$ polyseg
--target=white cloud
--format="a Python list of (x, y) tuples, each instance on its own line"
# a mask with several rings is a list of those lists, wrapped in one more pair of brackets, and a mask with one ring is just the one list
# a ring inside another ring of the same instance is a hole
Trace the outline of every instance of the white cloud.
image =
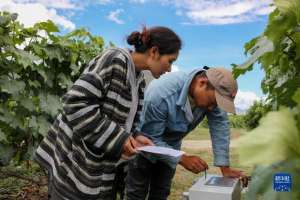
[(29, 3), (38, 3), (43, 5), (49, 8), (67, 9), (76, 9), (78, 8), (75, 3), (69, 0), (14, 0), (14, 2), (22, 4)]
[[(188, 18), (188, 22), (182, 22), (181, 24), (195, 25), (200, 24), (230, 24), (248, 22), (259, 20), (260, 16), (269, 14), (274, 8), (269, 5), (273, 3), (273, 0), (208, 0), (129, 0), (129, 3), (134, 3), (143, 4), (148, 2), (159, 3), (164, 6), (173, 6), (177, 8), (175, 14), (179, 16), (184, 16)], [(97, 0), (106, 4), (117, 2), (113, 0)]]
[(130, 2), (143, 4), (144, 3), (145, 3), (149, 0), (130, 0)]
[(268, 6), (270, 7), (266, 7), (258, 8), (256, 11), (255, 9), (255, 14), (260, 15), (267, 15), (274, 10), (274, 7)]
[[(263, 0), (265, 1), (257, 0), (220, 0), (216, 1), (208, 0), (153, 0), (151, 1), (155, 2), (159, 1), (163, 5), (171, 6), (175, 6), (177, 9), (175, 14), (180, 16), (183, 15), (187, 17), (189, 21), (181, 23), (182, 24), (192, 25), (193, 24), (229, 24), (240, 23), (258, 20), (260, 16), (269, 14), (274, 8), (269, 5), (274, 1), (270, 0)], [(144, 3), (150, 1), (150, 0), (130, 0), (130, 2), (135, 3)]]
[(124, 21), (120, 19), (119, 20), (119, 15), (123, 12), (125, 11), (122, 9), (118, 9), (114, 11), (111, 11), (107, 17), (108, 19), (118, 24), (124, 24)]
[[(188, 18), (188, 21), (180, 24), (186, 24), (190, 25), (197, 24), (231, 24), (249, 22), (253, 21), (258, 20), (260, 16), (269, 14), (274, 8), (269, 5), (274, 1), (270, 0), (263, 0), (265, 1), (257, 0), (220, 0), (216, 1), (208, 0), (129, 0), (130, 3), (138, 3), (143, 4), (147, 2), (152, 2), (156, 3), (158, 2), (162, 5), (175, 6), (177, 9), (175, 14), (179, 16), (184, 16)], [(105, 0), (111, 2), (113, 0)]]
[(237, 109), (243, 112), (249, 109), (253, 104), (256, 101), (262, 100), (262, 98), (258, 97), (254, 92), (248, 91), (241, 91), (239, 90), (236, 96), (235, 101), (235, 105)]
[[(27, 3), (24, 1), (26, 3), (19, 3), (15, 1), (9, 0), (1, 0), (0, 5), (0, 11), (6, 11), (16, 13), (18, 13), (18, 20), (19, 20), (27, 27), (31, 26), (37, 22), (39, 22), (48, 20), (52, 20), (54, 23), (59, 25), (65, 28), (65, 29), (72, 30), (75, 28), (75, 24), (69, 20), (64, 16), (58, 14), (55, 8), (49, 8), (46, 6), (40, 3)], [(54, 6), (55, 1), (54, 0), (52, 6)], [(68, 1), (61, 1), (63, 2), (67, 2)], [(67, 3), (64, 5), (66, 6), (68, 4)]]
[[(267, 14), (273, 10), (269, 5), (273, 1), (269, 0), (262, 1), (260, 0), (221, 0), (217, 1), (205, 0), (172, 0), (175, 4), (178, 9), (184, 9), (187, 17), (195, 24), (228, 24), (239, 23), (257, 20), (258, 16)], [(168, 3), (173, 2), (169, 0)], [(161, 1), (166, 2), (165, 0)]]
[(102, 5), (106, 5), (114, 2), (113, 0), (98, 0), (97, 2)]

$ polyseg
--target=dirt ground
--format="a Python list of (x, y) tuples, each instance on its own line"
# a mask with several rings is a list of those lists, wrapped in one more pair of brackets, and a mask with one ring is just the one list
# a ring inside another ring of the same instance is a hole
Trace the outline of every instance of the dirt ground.
[[(196, 150), (202, 150), (211, 149), (212, 147), (211, 140), (184, 140), (182, 144), (182, 148), (186, 148)], [(230, 147), (230, 148), (234, 148), (237, 146), (231, 142)]]

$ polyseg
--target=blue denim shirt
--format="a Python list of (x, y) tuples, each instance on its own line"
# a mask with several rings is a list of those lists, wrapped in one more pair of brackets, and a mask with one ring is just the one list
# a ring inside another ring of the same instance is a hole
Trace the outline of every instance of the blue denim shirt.
[[(179, 150), (181, 146), (182, 139), (191, 131), (207, 116), (212, 142), (215, 166), (229, 166), (229, 151), (230, 133), (228, 117), (226, 112), (217, 107), (210, 112), (198, 107), (192, 112), (188, 97), (189, 87), (195, 74), (202, 70), (195, 70), (189, 74), (186, 74), (182, 72), (177, 72), (165, 74), (158, 79), (152, 81), (147, 88), (145, 93), (143, 110), (142, 111), (138, 130), (153, 140), (154, 144), (158, 146), (168, 147)], [(180, 158), (176, 158), (167, 156), (148, 154), (143, 154), (151, 161), (160, 160), (175, 168)]]

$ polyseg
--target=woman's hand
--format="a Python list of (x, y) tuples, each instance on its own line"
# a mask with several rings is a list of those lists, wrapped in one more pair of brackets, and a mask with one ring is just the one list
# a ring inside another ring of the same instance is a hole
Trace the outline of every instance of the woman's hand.
[(129, 137), (128, 137), (123, 146), (123, 152), (122, 157), (124, 158), (128, 158), (133, 155), (137, 153), (137, 149), (136, 149), (138, 146), (137, 141), (131, 136)]
[(148, 138), (142, 135), (139, 135), (134, 138), (131, 136), (126, 140), (123, 146), (123, 150), (122, 157), (124, 159), (128, 159), (132, 156), (137, 153), (137, 148), (139, 147), (153, 145), (155, 144)]
[(154, 143), (151, 141), (153, 140), (151, 140), (145, 136), (141, 135), (139, 135), (135, 137), (135, 139), (137, 143), (137, 147), (148, 146), (154, 146)]

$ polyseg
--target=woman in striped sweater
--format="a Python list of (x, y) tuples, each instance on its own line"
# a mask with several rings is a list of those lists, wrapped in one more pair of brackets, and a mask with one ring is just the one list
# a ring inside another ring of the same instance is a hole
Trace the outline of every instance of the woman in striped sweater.
[(142, 106), (145, 83), (142, 70), (150, 70), (153, 76), (157, 78), (162, 74), (170, 70), (172, 62), (176, 60), (181, 46), (181, 40), (173, 31), (165, 27), (155, 27), (148, 29), (144, 28), (142, 32), (133, 32), (127, 38), (128, 44), (134, 46), (134, 51), (118, 48), (110, 48), (92, 60), (83, 73), (68, 92), (62, 98), (63, 108), (36, 151), (36, 160), (43, 167), (47, 169), (49, 178), (49, 198), (54, 199), (89, 200), (87, 199), (110, 200), (115, 199), (116, 167), (121, 157), (127, 158), (135, 154), (137, 147), (153, 143), (149, 139), (135, 132)]

